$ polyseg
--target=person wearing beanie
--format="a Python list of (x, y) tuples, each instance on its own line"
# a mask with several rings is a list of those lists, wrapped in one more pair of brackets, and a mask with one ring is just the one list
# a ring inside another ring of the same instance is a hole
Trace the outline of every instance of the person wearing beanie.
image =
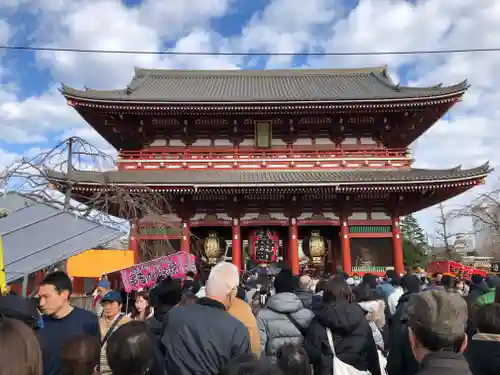
[(304, 338), (305, 333), (314, 315), (312, 311), (304, 307), (303, 302), (294, 292), (297, 288), (299, 283), (297, 277), (293, 275), (290, 270), (284, 269), (276, 277), (274, 281), (274, 286), (276, 294), (269, 298), (266, 306), (257, 313), (257, 324), (260, 334), (260, 349), (263, 354), (268, 356), (275, 357), (278, 349), (283, 345), (288, 343), (297, 344), (301, 344)]

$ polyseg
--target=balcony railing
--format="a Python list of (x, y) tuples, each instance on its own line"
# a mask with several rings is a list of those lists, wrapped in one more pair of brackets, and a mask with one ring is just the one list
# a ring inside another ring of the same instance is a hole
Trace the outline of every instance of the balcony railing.
[(301, 159), (364, 159), (368, 158), (393, 159), (411, 159), (411, 156), (407, 149), (372, 149), (352, 150), (340, 149), (326, 150), (304, 149), (274, 148), (269, 150), (255, 149), (213, 149), (199, 148), (183, 149), (171, 147), (173, 148), (162, 148), (162, 150), (134, 150), (120, 151), (119, 156), (119, 160), (124, 162), (129, 161), (139, 162), (158, 161), (203, 161), (213, 160), (230, 161), (234, 160), (243, 161), (256, 161), (264, 159), (282, 160)]

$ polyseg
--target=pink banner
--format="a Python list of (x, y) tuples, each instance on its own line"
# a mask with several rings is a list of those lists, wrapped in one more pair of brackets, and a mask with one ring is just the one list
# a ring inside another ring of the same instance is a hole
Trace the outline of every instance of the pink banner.
[(173, 278), (184, 278), (188, 271), (196, 272), (195, 260), (196, 258), (193, 254), (182, 252), (178, 252), (171, 255), (155, 259), (150, 261), (135, 265), (134, 266), (120, 271), (121, 278), (123, 286), (126, 292), (131, 292), (131, 291), (153, 286), (160, 277), (165, 277), (170, 276)]

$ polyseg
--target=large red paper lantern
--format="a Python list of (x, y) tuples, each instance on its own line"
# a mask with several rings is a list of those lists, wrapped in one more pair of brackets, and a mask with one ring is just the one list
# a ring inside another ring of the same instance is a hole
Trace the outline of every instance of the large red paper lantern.
[(271, 263), (276, 262), (278, 258), (279, 240), (279, 236), (277, 231), (269, 229), (259, 229), (251, 232), (250, 234), (249, 241), (251, 253), (250, 254), (252, 261), (257, 264), (267, 263)]

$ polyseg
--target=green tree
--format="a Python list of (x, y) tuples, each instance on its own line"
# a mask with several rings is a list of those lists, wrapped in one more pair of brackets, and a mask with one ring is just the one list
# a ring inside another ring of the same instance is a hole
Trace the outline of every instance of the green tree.
[(404, 264), (407, 266), (425, 266), (426, 264), (427, 257), (424, 250), (420, 247), (411, 241), (407, 239), (403, 238), (402, 247), (403, 245), (403, 252)]
[(402, 218), (400, 222), (402, 235), (403, 235), (403, 245), (404, 261), (407, 266), (419, 265), (425, 263), (428, 247), (428, 242), (424, 231), (421, 227), (416, 219), (413, 215), (407, 215)]

